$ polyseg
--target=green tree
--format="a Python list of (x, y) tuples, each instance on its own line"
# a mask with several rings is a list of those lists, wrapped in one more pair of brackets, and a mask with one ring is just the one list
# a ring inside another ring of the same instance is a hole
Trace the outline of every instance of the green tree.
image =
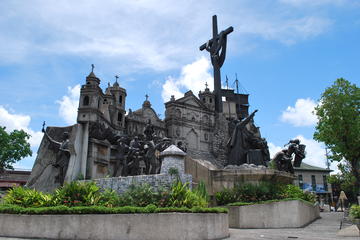
[(318, 105), (315, 109), (315, 112), (318, 118), (318, 121), (314, 135), (314, 139), (325, 143), (326, 147), (330, 149), (332, 154), (329, 158), (333, 161), (343, 162), (348, 166), (351, 173), (354, 178), (354, 185), (358, 192), (360, 188), (360, 172), (359, 168), (360, 164), (360, 88), (346, 80), (342, 78), (336, 80), (332, 86), (326, 89), (322, 95)]
[(340, 191), (344, 191), (346, 194), (350, 202), (357, 202), (356, 194), (358, 190), (356, 188), (354, 184), (356, 180), (354, 176), (351, 173), (350, 167), (349, 167), (348, 163), (340, 164), (339, 162), (338, 167), (340, 171), (338, 174), (332, 175), (328, 177), (328, 182), (331, 184), (332, 188), (336, 195), (340, 195)]
[(5, 130), (5, 127), (0, 127), (0, 172), (6, 169), (13, 169), (12, 164), (20, 160), (21, 158), (32, 155), (32, 152), (30, 148), (30, 144), (27, 141), (31, 136), (22, 130), (14, 130), (8, 134)]

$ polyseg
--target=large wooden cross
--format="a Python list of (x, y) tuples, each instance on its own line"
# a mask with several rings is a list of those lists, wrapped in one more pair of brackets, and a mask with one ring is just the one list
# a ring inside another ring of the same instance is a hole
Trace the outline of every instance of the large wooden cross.
[(215, 104), (215, 109), (218, 113), (222, 112), (222, 105), (221, 82), (221, 77), (220, 70), (225, 60), (226, 53), (226, 49), (227, 35), (233, 31), (233, 27), (230, 27), (218, 33), (217, 21), (217, 17), (215, 14), (212, 18), (213, 36), (210, 40), (199, 47), (201, 51), (205, 49), (210, 53), (211, 61), (213, 66), (214, 72), (214, 82)]

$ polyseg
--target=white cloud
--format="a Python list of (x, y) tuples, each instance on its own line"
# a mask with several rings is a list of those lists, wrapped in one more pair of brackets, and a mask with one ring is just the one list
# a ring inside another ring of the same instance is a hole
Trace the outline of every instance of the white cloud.
[(343, 5), (349, 2), (348, 0), (279, 0), (279, 2), (297, 7), (309, 7), (325, 5), (336, 5), (338, 6)]
[(80, 91), (80, 86), (79, 84), (73, 87), (68, 87), (68, 94), (62, 97), (62, 99), (57, 101), (57, 102), (60, 106), (59, 107), (59, 113), (60, 117), (62, 117), (67, 124), (74, 124), (76, 123), (77, 113), (79, 103)]
[(31, 135), (29, 142), (32, 148), (33, 147), (38, 147), (41, 141), (43, 134), (41, 131), (35, 131), (30, 128), (29, 129), (30, 120), (31, 122), (31, 117), (27, 115), (18, 114), (10, 113), (5, 107), (0, 105), (0, 126), (4, 126), (6, 127), (6, 131), (10, 132), (14, 130), (14, 129), (21, 130), (21, 129)]
[(165, 82), (162, 87), (163, 88), (162, 93), (162, 97), (165, 102), (169, 101), (172, 94), (177, 98), (184, 96), (182, 90), (186, 91), (191, 89), (195, 95), (201, 90), (205, 90), (205, 83), (208, 83), (210, 89), (213, 89), (213, 76), (209, 73), (211, 66), (210, 62), (206, 57), (202, 57), (191, 64), (186, 65), (182, 68), (180, 76), (176, 78), (169, 76)]
[(298, 99), (296, 102), (294, 107), (290, 106), (288, 106), (286, 110), (282, 112), (281, 119), (284, 123), (285, 122), (289, 123), (297, 127), (306, 126), (312, 126), (316, 124), (317, 120), (316, 116), (313, 113), (315, 106), (317, 106), (316, 102), (309, 98), (305, 99)]
[[(219, 25), (221, 29), (229, 25), (234, 25), (235, 30), (231, 37), (236, 44), (230, 43), (240, 51), (246, 51), (255, 47), (253, 35), (287, 44), (292, 44), (320, 34), (327, 30), (331, 25), (332, 21), (325, 17), (321, 17), (318, 13), (305, 12), (300, 14), (288, 14), (286, 9), (280, 8), (278, 2), (250, 5), (245, 1), (230, 1), (220, 6), (215, 0), (211, 1), (116, 1), (80, 0), (76, 1), (66, 0), (59, 2), (39, 0), (20, 2), (8, 1), (4, 0), (0, 13), (0, 52), (3, 57), (1, 61), (23, 62), (42, 54), (50, 54), (86, 56), (111, 63), (126, 70), (144, 68), (160, 71), (178, 68), (196, 55), (202, 54), (197, 49), (211, 34), (211, 15), (216, 11), (219, 15)], [(263, 12), (263, 8), (273, 10)], [(22, 36), (20, 41), (18, 36)]]
[(282, 147), (278, 146), (277, 147), (274, 143), (270, 142), (268, 144), (270, 155), (270, 156), (272, 159), (275, 155), (277, 153), (283, 149)]
[(326, 166), (326, 156), (325, 147), (323, 144), (316, 141), (312, 139), (308, 139), (301, 135), (299, 135), (294, 138), (301, 140), (301, 144), (305, 144), (306, 146), (306, 150), (305, 148), (306, 153), (306, 157), (303, 161), (308, 164), (316, 166), (325, 168)]

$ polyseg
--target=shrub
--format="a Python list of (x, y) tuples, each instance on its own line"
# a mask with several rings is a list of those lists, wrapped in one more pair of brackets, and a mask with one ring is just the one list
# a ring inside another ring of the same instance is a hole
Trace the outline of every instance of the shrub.
[(204, 184), (200, 185), (192, 191), (187, 184), (177, 180), (169, 189), (165, 188), (156, 190), (148, 184), (137, 185), (133, 185), (124, 193), (120, 195), (113, 190), (107, 189), (102, 192), (94, 182), (81, 182), (75, 181), (67, 184), (58, 189), (52, 194), (47, 194), (30, 189), (20, 187), (10, 190), (5, 198), (5, 203), (26, 207), (62, 206), (72, 207), (85, 206), (101, 206), (111, 208), (129, 206), (154, 208), (150, 206), (161, 207), (185, 207), (189, 208), (196, 207), (208, 207), (208, 195)]
[(105, 191), (100, 193), (100, 199), (98, 203), (99, 205), (107, 207), (113, 207), (120, 206), (120, 198), (117, 192), (113, 190), (109, 189), (105, 189)]
[(170, 193), (169, 204), (172, 207), (182, 207), (184, 206), (189, 208), (196, 207), (207, 207), (208, 203), (208, 201), (197, 191), (191, 191), (191, 189), (189, 189), (189, 183), (182, 183), (181, 181), (177, 181), (172, 185)]
[(23, 187), (15, 187), (9, 190), (8, 190), (7, 194), (4, 198), (5, 205), (6, 204), (14, 204), (19, 205), (25, 207), (27, 207), (34, 206), (32, 207), (50, 206), (52, 205), (52, 198), (50, 194), (43, 193), (36, 190)]
[(221, 206), (221, 205), (225, 205), (229, 203), (236, 202), (237, 200), (237, 198), (234, 189), (230, 189), (226, 188), (225, 189), (221, 191), (216, 193), (215, 196), (217, 204)]
[(55, 205), (77, 206), (92, 205), (97, 205), (101, 199), (100, 189), (95, 182), (82, 182), (74, 181), (70, 183), (67, 183), (63, 186), (56, 190), (53, 195), (53, 200)]
[(352, 205), (350, 209), (350, 214), (353, 218), (358, 219), (360, 219), (360, 205)]
[(255, 185), (248, 183), (236, 185), (233, 189), (224, 189), (223, 191), (216, 193), (215, 197), (219, 205), (225, 205), (230, 203), (239, 202), (243, 203), (256, 202), (289, 198), (300, 199), (310, 202), (315, 203), (315, 197), (312, 193), (304, 192), (298, 187), (290, 184), (288, 185), (270, 182), (261, 182)]
[(29, 214), (33, 215), (56, 214), (118, 214), (141, 213), (149, 213), (172, 212), (176, 212), (199, 213), (226, 213), (229, 211), (224, 208), (203, 208), (199, 207), (189, 208), (182, 207), (180, 208), (170, 207), (162, 208), (158, 208), (154, 205), (149, 205), (145, 207), (139, 207), (129, 206), (110, 208), (102, 206), (82, 206), (70, 207), (62, 205), (58, 206), (48, 207), (38, 207), (36, 208), (32, 207), (26, 208), (16, 205), (0, 205), (0, 213), (15, 214)]
[(200, 181), (196, 188), (195, 187), (193, 191), (197, 194), (203, 198), (208, 202), (209, 202), (210, 198), (210, 197), (206, 189), (205, 183), (202, 181)]
[(282, 198), (297, 198), (313, 203), (315, 203), (316, 199), (316, 195), (312, 193), (308, 192), (305, 192), (302, 190), (297, 186), (290, 184), (289, 185), (285, 185), (282, 190), (283, 192)]
[(121, 195), (120, 196), (120, 206), (133, 206), (144, 207), (150, 204), (156, 204), (156, 199), (158, 199), (158, 193), (148, 184), (143, 184), (139, 185), (131, 185), (127, 191)]

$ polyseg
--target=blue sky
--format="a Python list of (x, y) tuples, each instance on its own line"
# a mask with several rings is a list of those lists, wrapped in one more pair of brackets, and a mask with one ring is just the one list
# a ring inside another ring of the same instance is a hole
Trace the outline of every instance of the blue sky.
[(22, 128), (32, 135), (31, 144), (34, 152), (33, 157), (20, 161), (15, 167), (31, 169), (42, 134), (41, 127), (43, 121), (52, 126), (64, 126), (74, 123), (80, 86), (91, 69), (90, 65), (95, 63), (95, 73), (100, 78), (103, 89), (119, 75), (119, 84), (127, 89), (127, 108), (138, 109), (148, 94), (155, 110), (164, 117), (164, 103), (172, 93), (178, 98), (189, 88), (196, 93), (203, 88), (207, 80), (212, 87), (212, 70), (207, 52), (200, 52), (197, 48), (211, 37), (211, 16), (217, 13), (219, 31), (233, 25), (235, 31), (229, 35), (227, 58), (222, 69), (222, 79), (227, 74), (231, 83), (235, 80), (235, 72), (244, 89), (250, 94), (251, 110), (260, 109), (255, 118), (256, 124), (261, 127), (262, 135), (267, 138), (272, 153), (277, 152), (290, 138), (299, 137), (307, 146), (307, 157), (304, 162), (324, 167), (325, 153), (322, 145), (312, 140), (316, 119), (311, 112), (322, 92), (338, 78), (343, 77), (359, 86), (360, 70), (359, 66), (360, 44), (360, 2), (355, 0), (288, 0), (186, 1), (107, 1), (83, 0), (75, 1), (35, 0), (31, 1), (1, 0), (0, 5), (0, 123), (9, 129)]

